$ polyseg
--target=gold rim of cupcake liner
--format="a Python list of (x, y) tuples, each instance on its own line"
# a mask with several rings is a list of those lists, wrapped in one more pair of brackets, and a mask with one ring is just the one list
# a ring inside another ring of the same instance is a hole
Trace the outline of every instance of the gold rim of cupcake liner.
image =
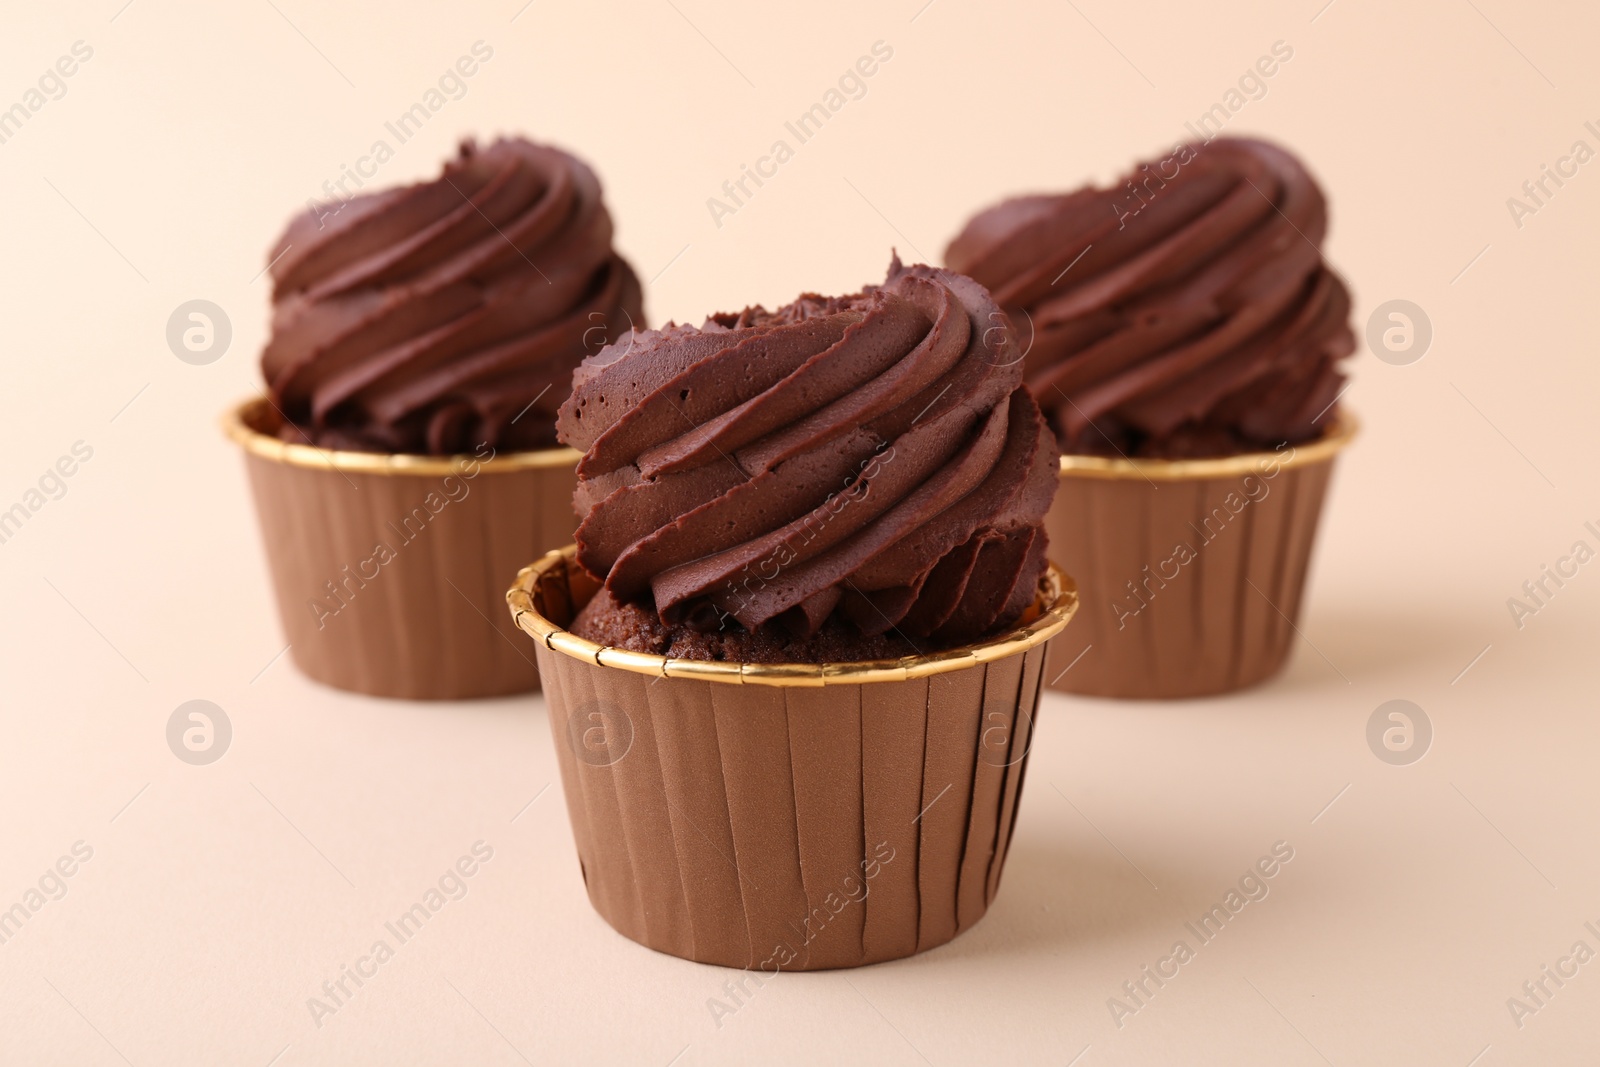
[(941, 652), (892, 660), (813, 664), (755, 664), (681, 659), (605, 646), (576, 636), (544, 617), (534, 605), (534, 591), (556, 566), (575, 568), (576, 545), (552, 551), (520, 571), (506, 598), (517, 626), (551, 650), (581, 661), (655, 677), (678, 678), (732, 684), (808, 687), (906, 681), (965, 669), (1017, 655), (1039, 646), (1063, 630), (1080, 606), (1076, 583), (1051, 562), (1041, 582), (1033, 610), (1038, 613), (1025, 624), (983, 642)]
[(1329, 460), (1353, 440), (1359, 429), (1359, 422), (1353, 413), (1341, 410), (1323, 436), (1307, 444), (1296, 446), (1289, 453), (1253, 452), (1219, 458), (1178, 460), (1113, 458), (1081, 455), (1063, 455), (1060, 462), (1060, 476), (1107, 479), (1186, 480), (1206, 480), (1265, 473), (1309, 465)]
[(271, 461), (308, 468), (370, 474), (426, 476), (460, 474), (464, 464), (477, 463), (480, 473), (501, 473), (520, 470), (574, 467), (581, 458), (581, 453), (566, 447), (531, 451), (511, 452), (484, 460), (471, 453), (447, 456), (392, 453), (373, 453), (326, 449), (313, 445), (288, 442), (261, 432), (251, 424), (272, 405), (267, 397), (254, 397), (232, 406), (222, 416), (221, 423), (225, 434), (248, 452)]

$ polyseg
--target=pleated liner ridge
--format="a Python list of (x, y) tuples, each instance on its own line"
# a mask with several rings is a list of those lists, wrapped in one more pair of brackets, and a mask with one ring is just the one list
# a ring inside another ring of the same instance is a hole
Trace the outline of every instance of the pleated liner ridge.
[(1083, 606), (1074, 625), (1050, 644), (1047, 687), (1083, 695), (1149, 699), (1197, 697), (1240, 689), (1270, 678), (1285, 665), (1292, 647), (1311, 555), (1334, 460), (1329, 458), (1265, 475), (1145, 481), (1136, 476), (1112, 479), (1064, 474), (1046, 524), (1053, 555), (1078, 580)]
[(678, 678), (659, 679), (578, 659), (536, 646), (568, 807), (590, 901), (603, 918), (622, 934), (650, 948), (694, 961), (771, 972), (849, 967), (906, 957), (947, 942), (981, 919), (996, 893), (1015, 823), (1047, 646), (989, 663), (914, 680), (808, 688), (726, 684)]
[(570, 541), (576, 522), (569, 504), (576, 480), (572, 467), (497, 470), (486, 465), (473, 477), (319, 469), (275, 461), (247, 451), (246, 460), (286, 640), (297, 668), (326, 685), (376, 696), (412, 699), (466, 699), (529, 692), (540, 685), (534, 657), (504, 609), (504, 588), (530, 556)]

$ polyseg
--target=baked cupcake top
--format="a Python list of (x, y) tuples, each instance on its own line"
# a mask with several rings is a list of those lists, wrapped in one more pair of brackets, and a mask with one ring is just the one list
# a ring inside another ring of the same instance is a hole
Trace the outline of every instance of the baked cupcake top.
[(561, 150), (504, 138), (481, 150), (469, 139), (435, 181), (358, 195), (340, 203), (317, 206), (294, 218), (270, 255), (273, 290), (272, 334), (260, 361), (270, 396), (287, 420), (279, 435), (329, 448), (431, 454), (549, 447), (554, 444), (554, 418), (577, 363), (642, 322), (641, 288), (630, 266), (611, 249), (612, 226), (596, 176), (586, 164)]
[(1058, 456), (1053, 437), (1022, 383), (1019, 352), (988, 292), (966, 277), (924, 266), (904, 267), (895, 259), (884, 284), (839, 298), (807, 294), (783, 308), (714, 315), (699, 328), (671, 325), (620, 341), (582, 362), (557, 422), (560, 440), (586, 452), (578, 468), (578, 561), (606, 585), (596, 602), (635, 608), (634, 641), (614, 632), (592, 638), (646, 651), (701, 658), (819, 658), (871, 658), (963, 643), (1015, 621), (1034, 599), (1046, 555), (1041, 521), (1054, 493)]
[(1354, 351), (1349, 295), (1341, 279), (1325, 264), (1320, 249), (1327, 227), (1327, 204), (1318, 185), (1293, 155), (1262, 140), (1223, 138), (1176, 147), (1168, 157), (1140, 164), (1118, 186), (1010, 199), (975, 216), (945, 252), (947, 264), (987, 286), (1011, 315), (1026, 356), (1026, 379), (1067, 451), (1161, 457), (1210, 456), (1271, 448), (1317, 437), (1334, 416), (1343, 380), (1337, 362)]

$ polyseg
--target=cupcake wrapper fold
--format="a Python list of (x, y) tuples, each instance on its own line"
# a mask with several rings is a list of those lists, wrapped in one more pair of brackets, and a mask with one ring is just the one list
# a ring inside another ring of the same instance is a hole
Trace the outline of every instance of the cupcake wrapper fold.
[(1251, 455), (1204, 461), (1064, 461), (1059, 490), (1046, 522), (1052, 552), (1078, 580), (1085, 606), (1074, 626), (1052, 645), (1045, 680), (1049, 688), (1082, 695), (1146, 699), (1199, 697), (1237, 690), (1270, 678), (1285, 665), (1294, 643), (1310, 559), (1336, 455), (1355, 433), (1354, 418), (1347, 415), (1322, 439), (1291, 453)]
[(576, 524), (571, 508), (576, 454), (564, 450), (512, 454), (474, 463), (474, 458), (388, 456), (335, 452), (281, 442), (261, 432), (271, 412), (259, 401), (241, 408), (227, 428), (246, 449), (246, 464), (290, 657), (302, 672), (323, 684), (375, 696), (411, 699), (466, 699), (528, 692), (540, 685), (534, 656), (502, 607), (505, 583), (531, 555), (569, 541)]
[[(982, 917), (996, 893), (1014, 827), (1046, 657), (1043, 639), (994, 658), (971, 657), (953, 670), (858, 684), (728, 684), (604, 666), (616, 649), (579, 659), (553, 638), (535, 643), (579, 857), (591, 903), (614, 929), (645, 946), (690, 960), (766, 972), (850, 967), (909, 956), (949, 941)], [(532, 610), (563, 627), (593, 592), (593, 582), (560, 557), (529, 585)]]

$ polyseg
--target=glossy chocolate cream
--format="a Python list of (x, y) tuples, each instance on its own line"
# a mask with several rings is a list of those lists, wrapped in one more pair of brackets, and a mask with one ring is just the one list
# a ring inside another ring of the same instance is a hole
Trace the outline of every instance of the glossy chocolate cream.
[(285, 419), (279, 436), (335, 449), (435, 454), (544, 448), (555, 445), (554, 419), (578, 362), (643, 323), (640, 285), (629, 265), (611, 248), (612, 226), (595, 173), (581, 160), (556, 149), (510, 138), (481, 149), (468, 140), (436, 180), (316, 206), (294, 219), (271, 254), (273, 333), (260, 361), (271, 399)]
[(773, 312), (760, 307), (713, 316), (700, 327), (670, 326), (622, 340), (582, 363), (557, 423), (561, 441), (586, 452), (578, 468), (578, 561), (605, 585), (572, 630), (601, 643), (687, 658), (804, 661), (866, 659), (925, 652), (969, 641), (1013, 623), (1033, 602), (1046, 557), (1041, 522), (1053, 496), (1058, 455), (1053, 437), (1022, 382), (1020, 353), (989, 293), (969, 278), (925, 266), (903, 267), (896, 259), (884, 284), (841, 298), (807, 295)]
[(1354, 350), (1349, 293), (1319, 251), (1327, 229), (1327, 205), (1321, 190), (1296, 157), (1262, 140), (1220, 138), (1207, 143), (1177, 146), (1168, 157), (1140, 164), (1117, 186), (1010, 199), (975, 216), (945, 252), (948, 266), (984, 284), (1010, 315), (1025, 354), (1026, 379), (1067, 452), (1173, 458), (1237, 454), (1315, 439), (1333, 419), (1344, 380), (1337, 363)]

